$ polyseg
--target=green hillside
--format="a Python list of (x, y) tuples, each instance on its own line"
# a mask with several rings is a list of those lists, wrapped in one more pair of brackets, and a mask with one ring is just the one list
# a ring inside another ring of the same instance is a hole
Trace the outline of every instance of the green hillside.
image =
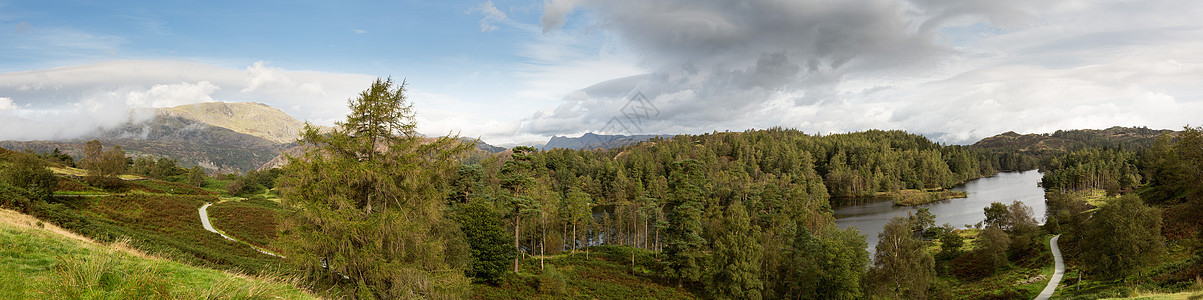
[(9, 299), (262, 299), (314, 299), (279, 277), (254, 277), (192, 266), (144, 254), (121, 242), (100, 244), (29, 216), (5, 209), (0, 209), (0, 298)]

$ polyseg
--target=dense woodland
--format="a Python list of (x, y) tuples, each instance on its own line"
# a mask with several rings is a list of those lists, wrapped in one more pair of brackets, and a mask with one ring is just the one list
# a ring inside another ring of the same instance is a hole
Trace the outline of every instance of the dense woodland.
[(1203, 272), (1203, 261), (1197, 244), (1203, 237), (1203, 160), (1203, 128), (1186, 127), (1183, 131), (1158, 137), (1147, 147), (1104, 146), (1082, 149), (1047, 158), (1044, 163), (1044, 185), (1048, 192), (1048, 227), (1053, 231), (1063, 233), (1062, 242), (1068, 244), (1066, 254), (1071, 263), (1079, 265), (1092, 277), (1102, 280), (1117, 280), (1127, 286), (1139, 285), (1149, 289), (1181, 289)]
[[(60, 223), (89, 222), (53, 194), (61, 185), (46, 166), (80, 166), (88, 170), (86, 183), (118, 190), (128, 185), (117, 177), (126, 173), (202, 187), (219, 178), (226, 183), (217, 192), (232, 196), (259, 197), (270, 189), (283, 199), (278, 240), (271, 245), (289, 257), (283, 263), (313, 289), (355, 298), (455, 298), (472, 294), (472, 285), (513, 285), (513, 278), (537, 276), (550, 287), (564, 279), (545, 258), (587, 256), (598, 249), (629, 248), (631, 271), (639, 270), (658, 284), (682, 288), (699, 297), (723, 299), (957, 298), (948, 283), (970, 284), (1004, 270), (1047, 263), (1041, 253), (1048, 233), (1062, 233), (1072, 262), (1084, 267), (1088, 278), (1121, 280), (1148, 270), (1159, 275), (1155, 284), (1167, 286), (1189, 281), (1200, 270), (1197, 255), (1168, 270), (1154, 270), (1169, 245), (1192, 245), (1199, 237), (1199, 212), (1203, 211), (1203, 144), (1198, 127), (1162, 137), (1146, 147), (1104, 144), (1061, 152), (1030, 153), (1020, 150), (940, 145), (913, 133), (875, 130), (848, 134), (814, 135), (784, 128), (676, 136), (613, 149), (577, 150), (518, 147), (496, 155), (469, 154), (471, 146), (454, 137), (429, 139), (414, 133), (413, 113), (402, 85), (381, 79), (350, 102), (352, 114), (331, 133), (308, 127), (301, 140), (312, 148), (280, 169), (210, 177), (198, 168), (183, 168), (171, 159), (126, 158), (120, 148), (89, 143), (85, 156), (78, 159), (58, 153), (39, 154), (4, 151), (0, 203)], [(831, 211), (834, 202), (853, 197), (889, 197), (906, 193), (937, 193), (967, 181), (1004, 171), (1034, 168), (1038, 161), (1045, 173), (1043, 186), (1050, 192), (1047, 225), (1038, 227), (1030, 209), (1018, 203), (997, 203), (983, 210), (987, 220), (968, 246), (962, 230), (936, 225), (928, 211), (889, 222), (878, 245), (868, 245), (857, 230), (836, 228)], [(1101, 202), (1083, 202), (1083, 194), (1098, 191), (1113, 196)], [(536, 261), (537, 270), (521, 267)], [(993, 294), (1003, 299), (1017, 294)], [(873, 259), (866, 249), (875, 246)]]

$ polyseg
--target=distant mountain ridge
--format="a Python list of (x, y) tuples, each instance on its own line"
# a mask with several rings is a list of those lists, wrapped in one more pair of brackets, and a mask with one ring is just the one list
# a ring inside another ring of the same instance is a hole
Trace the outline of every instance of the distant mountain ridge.
[(674, 135), (634, 135), (630, 136), (622, 135), (600, 135), (592, 133), (586, 133), (579, 137), (574, 138), (570, 137), (553, 136), (546, 144), (539, 148), (543, 150), (547, 150), (559, 148), (579, 150), (586, 149), (602, 149), (619, 148), (628, 145), (642, 142), (659, 137), (671, 137)]
[(0, 141), (0, 147), (19, 150), (28, 149), (39, 152), (49, 152), (56, 148), (69, 155), (81, 157), (83, 153), (83, 144), (92, 139), (100, 140), (106, 148), (119, 144), (130, 156), (146, 156), (165, 157), (179, 160), (183, 166), (197, 165), (210, 171), (224, 173), (252, 170), (269, 161), (285, 149), (291, 148), (304, 123), (279, 110), (261, 103), (243, 102), (239, 103), (204, 103), (156, 109), (154, 117), (148, 121), (137, 123), (127, 123), (112, 129), (100, 130), (73, 140), (48, 141)]

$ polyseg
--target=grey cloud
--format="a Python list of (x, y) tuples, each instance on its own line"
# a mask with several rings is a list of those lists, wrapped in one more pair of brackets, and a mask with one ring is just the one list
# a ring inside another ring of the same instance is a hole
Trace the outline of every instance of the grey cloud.
[(1196, 41), (1203, 38), (1197, 18), (1203, 11), (1203, 5), (1189, 1), (1068, 3), (1040, 1), (938, 0), (764, 1), (581, 0), (549, 2), (544, 12), (545, 29), (560, 28), (572, 9), (580, 10), (590, 29), (614, 32), (652, 74), (600, 84), (608, 93), (595, 92), (596, 86), (565, 97), (562, 105), (525, 119), (520, 132), (545, 135), (581, 133), (606, 128), (607, 121), (624, 114), (621, 108), (630, 93), (643, 92), (662, 113), (633, 133), (690, 133), (784, 126), (822, 133), (882, 128), (933, 134), (940, 142), (965, 143), (1004, 131), (1049, 132), (1057, 129), (1141, 125), (1166, 129), (1197, 123), (1202, 110), (1203, 50)]
[(541, 19), (544, 33), (561, 28), (566, 20), (568, 14), (569, 14), (574, 10), (577, 0), (548, 0), (545, 4), (544, 13)]
[[(653, 72), (638, 84), (628, 82), (626, 87), (646, 94), (663, 112), (652, 126), (640, 127), (652, 131), (664, 128), (703, 127), (731, 122), (758, 110), (770, 99), (786, 97), (798, 105), (810, 105), (834, 99), (846, 72), (881, 72), (905, 66), (925, 64), (946, 48), (934, 42), (934, 34), (917, 31), (916, 17), (912, 16), (914, 6), (892, 1), (761, 1), (582, 0), (547, 2), (542, 20), (545, 30), (559, 29), (572, 9), (580, 9), (593, 15), (597, 27), (617, 33), (625, 44), (635, 49), (641, 62)], [(558, 134), (595, 130), (613, 117), (625, 101), (623, 97), (599, 97), (592, 92), (566, 98), (562, 107), (533, 116), (525, 121), (524, 130), (533, 133)]]

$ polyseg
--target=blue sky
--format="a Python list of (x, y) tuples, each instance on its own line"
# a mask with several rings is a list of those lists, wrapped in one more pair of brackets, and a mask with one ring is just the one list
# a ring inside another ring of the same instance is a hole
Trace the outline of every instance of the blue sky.
[[(552, 135), (674, 133), (694, 133), (780, 126), (821, 133), (900, 128), (950, 143), (968, 143), (1003, 131), (1035, 132), (1120, 125), (1171, 128), (1198, 123), (1203, 108), (1203, 27), (1197, 20), (1203, 5), (1192, 1), (1001, 1), (967, 0), (733, 1), (711, 0), (361, 1), (0, 1), (0, 127), (0, 140), (68, 138), (123, 122), (146, 119), (130, 109), (215, 101), (256, 101), (276, 106), (300, 119), (326, 125), (343, 118), (345, 102), (377, 76), (408, 80), (423, 134), (438, 135), (454, 132), (499, 144), (543, 140)], [(645, 95), (659, 114), (631, 119), (622, 109), (635, 92)]]

